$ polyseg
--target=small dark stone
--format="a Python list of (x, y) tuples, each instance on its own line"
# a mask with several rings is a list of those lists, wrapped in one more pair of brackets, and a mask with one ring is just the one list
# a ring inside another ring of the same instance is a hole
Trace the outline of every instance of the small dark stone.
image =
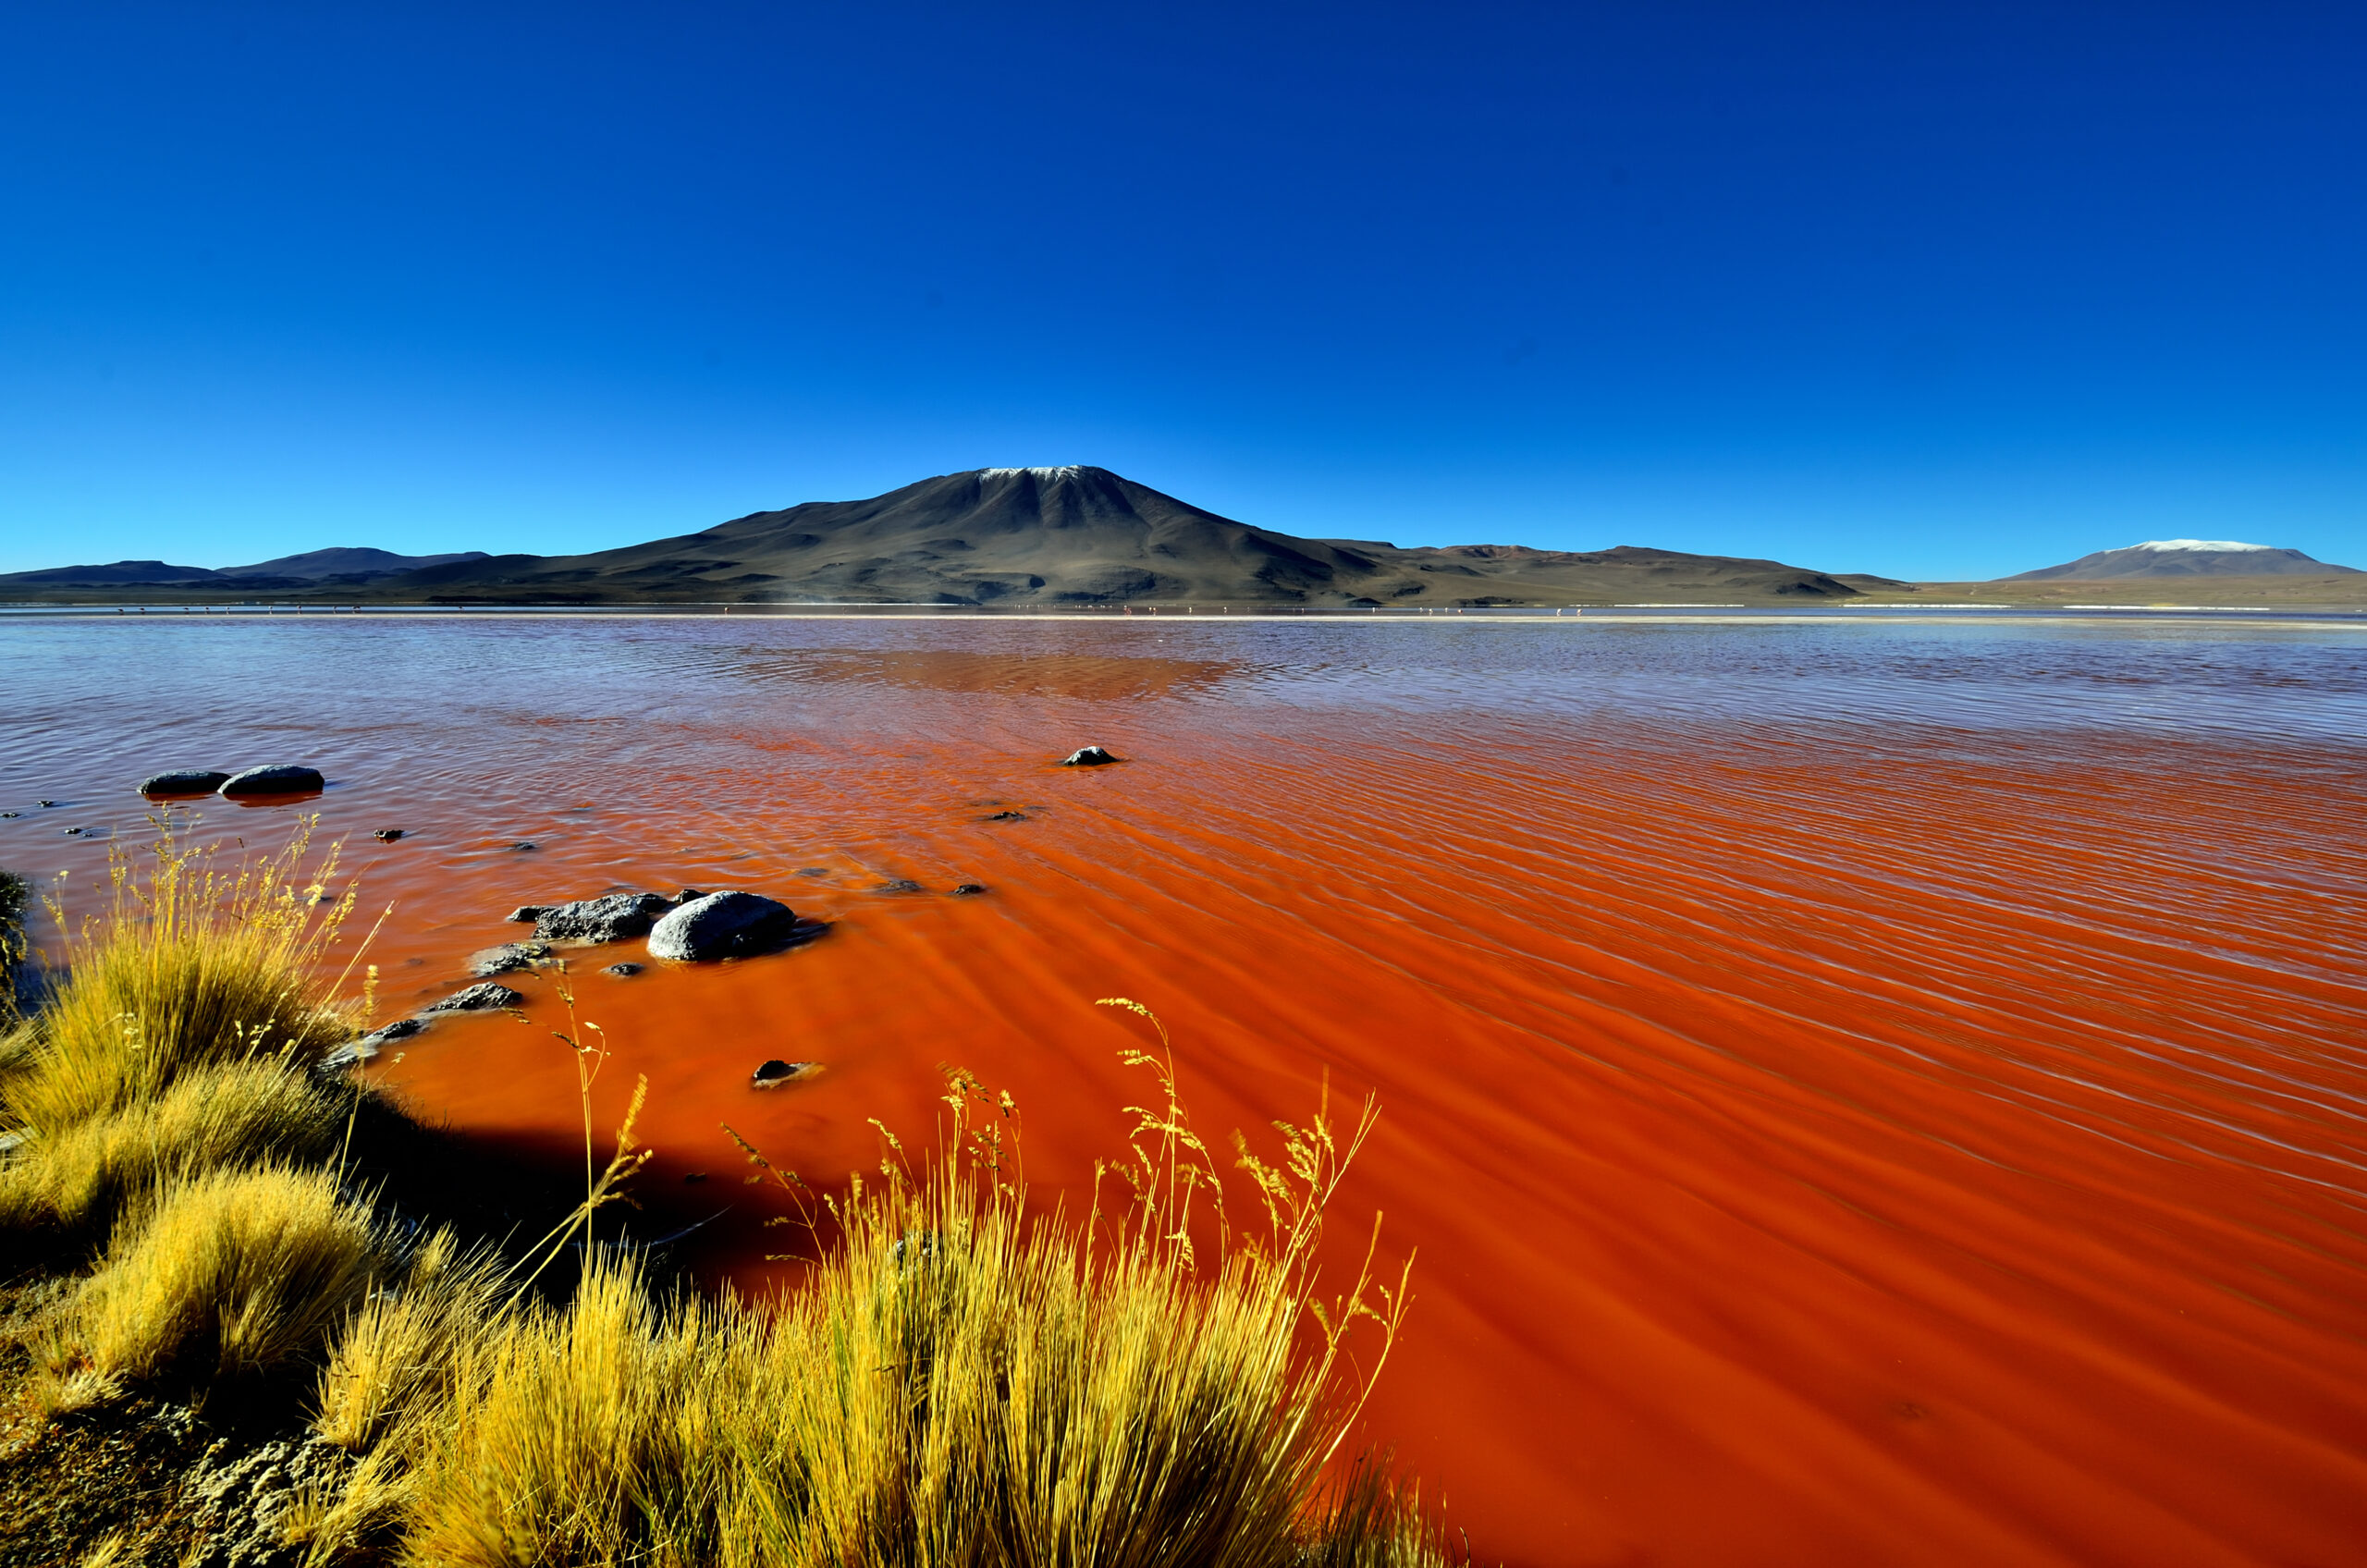
[(682, 1180), (685, 1183), (698, 1183), (705, 1182), (709, 1177), (705, 1171), (692, 1171), (684, 1173)]
[(1103, 747), (1097, 745), (1088, 745), (1078, 749), (1062, 760), (1061, 766), (1095, 766), (1111, 764), (1120, 760)]
[(277, 765), (248, 769), (232, 776), (219, 786), (219, 793), (226, 797), (315, 793), (325, 789), (325, 778), (317, 769), (298, 765)]
[(795, 874), (802, 876), (814, 877), (821, 877), (829, 875), (828, 869), (823, 867), (808, 867), (801, 869)]
[(677, 907), (695, 900), (705, 895), (702, 890), (693, 888), (684, 888), (677, 893), (672, 901)]
[(708, 894), (664, 915), (650, 930), (648, 951), (653, 958), (692, 962), (746, 955), (767, 950), (789, 939), (795, 925), (794, 912), (776, 900), (752, 893), (728, 890)]
[(43, 808), (50, 808), (60, 804), (57, 801), (47, 799), (37, 800), (37, 806)]
[(430, 1005), (425, 1011), (431, 1012), (463, 1011), (484, 1011), (518, 1007), (526, 1000), (521, 993), (497, 983), (485, 982), (469, 986), (452, 996)]
[(515, 908), (506, 918), (512, 923), (538, 922), (541, 917), (549, 913), (552, 906), (525, 905)]
[(509, 848), (513, 852), (520, 851), (532, 851), (537, 849), (537, 845), (531, 841), (518, 841), (511, 844)]
[(224, 771), (206, 769), (174, 769), (153, 775), (141, 782), (138, 791), (143, 795), (200, 795), (213, 793), (231, 778), (231, 775)]
[(751, 1075), (751, 1087), (761, 1089), (775, 1088), (802, 1075), (815, 1064), (810, 1062), (790, 1062), (775, 1059), (764, 1062)]
[(16, 811), (7, 811), (6, 812), (0, 812), (0, 819), (18, 817), (21, 814)]
[(985, 885), (971, 882), (957, 885), (950, 891), (957, 896), (973, 896), (984, 894), (987, 890)]
[(882, 884), (875, 890), (885, 893), (902, 894), (917, 893), (925, 890), (922, 885), (914, 880), (899, 878)]
[(476, 952), (470, 959), (470, 973), (481, 978), (530, 969), (549, 956), (549, 949), (540, 941), (519, 943), (506, 943)]
[(319, 1066), (323, 1072), (333, 1075), (375, 1058), (385, 1045), (421, 1034), (427, 1026), (424, 1021), (415, 1018), (406, 1018), (394, 1021), (337, 1047), (322, 1060)]
[(381, 841), (391, 842), (399, 840), (405, 837), (406, 830), (399, 828), (374, 830), (374, 837)]
[(648, 933), (655, 923), (676, 906), (662, 896), (650, 893), (621, 893), (553, 906), (535, 906), (536, 936), (546, 939), (565, 939), (601, 943), (626, 939)]
[(989, 822), (1009, 822), (1024, 821), (1028, 819), (1024, 813), (1015, 810), (1004, 810), (990, 815), (982, 820)]
[(644, 966), (638, 963), (624, 962), (607, 966), (603, 973), (618, 977), (631, 977), (643, 972)]

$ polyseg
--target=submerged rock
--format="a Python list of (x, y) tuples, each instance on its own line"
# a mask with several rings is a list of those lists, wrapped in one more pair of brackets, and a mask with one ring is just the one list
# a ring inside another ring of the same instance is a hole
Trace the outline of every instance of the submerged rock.
[(653, 958), (694, 962), (762, 952), (789, 939), (797, 918), (789, 907), (767, 897), (742, 891), (723, 891), (704, 896), (664, 915), (650, 932), (648, 949)]
[(751, 1086), (759, 1089), (776, 1088), (803, 1075), (816, 1064), (809, 1062), (789, 1062), (776, 1059), (764, 1062), (751, 1074)]
[(405, 837), (406, 830), (399, 828), (378, 829), (373, 835), (381, 841), (391, 842), (399, 840)]
[(975, 896), (986, 893), (987, 889), (984, 885), (973, 882), (958, 884), (950, 890), (954, 896)]
[(1062, 760), (1061, 766), (1095, 766), (1111, 764), (1120, 760), (1103, 747), (1097, 745), (1087, 745), (1078, 749)]
[(526, 1000), (522, 994), (499, 984), (484, 982), (468, 987), (429, 1006), (425, 1011), (431, 1012), (464, 1011), (486, 1011), (519, 1007)]
[(232, 776), (218, 786), (218, 792), (225, 797), (285, 794), (315, 793), (325, 789), (325, 781), (319, 770), (298, 765), (276, 765), (248, 769)]
[(619, 978), (634, 976), (644, 972), (643, 964), (628, 962), (621, 962), (607, 966), (603, 973)]
[[(602, 943), (621, 940), (646, 934), (659, 918), (677, 906), (661, 895), (647, 893), (622, 893), (552, 906), (533, 906), (537, 937), (546, 939), (563, 939)], [(512, 915), (513, 920), (525, 917), (528, 910), (522, 908)]]
[(987, 822), (1015, 822), (1028, 820), (1025, 813), (1016, 810), (1002, 810), (990, 815), (981, 820)]
[(427, 1026), (425, 1021), (416, 1018), (406, 1018), (394, 1021), (343, 1045), (329, 1052), (319, 1063), (319, 1072), (332, 1076), (375, 1058), (386, 1045), (422, 1034)]
[(472, 954), (470, 961), (470, 973), (482, 978), (532, 968), (549, 956), (549, 949), (542, 941), (501, 944)]
[(903, 894), (918, 893), (926, 890), (921, 884), (910, 879), (899, 878), (883, 883), (874, 890), (884, 893)]
[(138, 791), (143, 795), (197, 795), (214, 793), (233, 777), (227, 772), (206, 769), (175, 769), (151, 776), (141, 783)]

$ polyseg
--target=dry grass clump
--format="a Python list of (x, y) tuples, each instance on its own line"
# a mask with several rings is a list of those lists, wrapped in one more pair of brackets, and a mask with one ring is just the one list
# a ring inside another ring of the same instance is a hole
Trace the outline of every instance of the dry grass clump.
[(126, 1226), (74, 1305), (71, 1321), (82, 1359), (98, 1378), (116, 1386), (175, 1377), (208, 1389), (288, 1371), (319, 1356), (336, 1329), (378, 1280), (393, 1271), (394, 1248), (365, 1207), (340, 1194), (333, 1172), (268, 1167), (251, 1170), (214, 1170), (170, 1185), (147, 1215)]
[[(1118, 1218), (1029, 1217), (999, 1134), (1010, 1101), (987, 1102), (967, 1077), (954, 1077), (955, 1141), (915, 1174), (892, 1146), (879, 1182), (828, 1202), (833, 1237), (797, 1286), (773, 1301), (652, 1299), (630, 1257), (595, 1255), (571, 1301), (560, 1306), (472, 1298), (457, 1354), (439, 1363), (443, 1400), (386, 1425), (366, 1460), (380, 1520), (399, 1520), (404, 1561), (422, 1564), (890, 1565), (955, 1563), (1409, 1565), (1444, 1562), (1413, 1500), (1376, 1464), (1327, 1479), (1404, 1311), (1403, 1283), (1379, 1285), (1367, 1268), (1344, 1295), (1319, 1299), (1313, 1256), (1323, 1209), (1370, 1123), (1370, 1110), (1343, 1138), (1320, 1113), (1305, 1130), (1287, 1128), (1284, 1164), (1269, 1167), (1242, 1150), (1266, 1223), (1254, 1238), (1232, 1232), (1214, 1164), (1183, 1115), (1166, 1060), (1143, 1055), (1167, 1091), (1163, 1107), (1141, 1112), (1132, 1158), (1110, 1170), (1130, 1190)], [(332, 1392), (338, 1366), (402, 1360), (386, 1347), (416, 1332), (399, 1310), (373, 1305), (337, 1354), (319, 1429), (362, 1430)], [(1381, 1338), (1365, 1379), (1349, 1375), (1345, 1346), (1360, 1318)]]
[(352, 1104), (350, 1092), (309, 1082), (305, 1070), (354, 1031), (347, 1016), (326, 1005), (319, 974), (324, 949), (353, 902), (325, 897), (335, 858), (309, 873), (304, 836), (282, 854), (224, 870), (208, 852), (183, 849), (164, 837), (144, 876), (124, 855), (112, 864), (113, 904), (66, 943), (70, 974), (33, 1019), (14, 1025), (0, 1050), (0, 1123), (16, 1145), (0, 1158), (0, 1231), (103, 1231), (121, 1206), (169, 1179), (229, 1165), (328, 1158)]
[(174, 1179), (264, 1158), (307, 1165), (334, 1159), (352, 1102), (352, 1092), (319, 1084), (274, 1059), (210, 1065), (184, 1072), (155, 1098), (65, 1126), (28, 1146), (20, 1157), (0, 1167), (0, 1230), (46, 1228), (72, 1235), (103, 1229), (126, 1204), (153, 1193)]
[(31, 901), (31, 886), (21, 875), (0, 868), (0, 1025), (15, 1022), (17, 1009), (16, 972), (29, 952), (24, 929), (24, 919)]

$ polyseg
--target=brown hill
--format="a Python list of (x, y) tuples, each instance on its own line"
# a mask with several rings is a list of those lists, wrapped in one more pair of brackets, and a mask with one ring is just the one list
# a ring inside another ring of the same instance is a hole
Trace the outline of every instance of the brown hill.
[(2180, 539), (2145, 542), (2132, 546), (2096, 552), (2067, 563), (2019, 573), (1998, 581), (2010, 582), (2056, 581), (2103, 582), (2126, 579), (2302, 576), (2323, 578), (2352, 573), (2356, 569), (2320, 561), (2299, 550), (2238, 542)]
[(509, 556), (430, 568), (374, 583), (373, 595), (449, 603), (829, 602), (1069, 606), (1122, 604), (1561, 606), (1660, 600), (1770, 603), (1855, 598), (1858, 590), (1828, 575), (1779, 563), (1628, 547), (1586, 553), (1489, 545), (1404, 549), (1381, 542), (1303, 539), (1229, 520), (1096, 467), (980, 470), (932, 478), (868, 500), (813, 503), (750, 515), (693, 534), (575, 557)]

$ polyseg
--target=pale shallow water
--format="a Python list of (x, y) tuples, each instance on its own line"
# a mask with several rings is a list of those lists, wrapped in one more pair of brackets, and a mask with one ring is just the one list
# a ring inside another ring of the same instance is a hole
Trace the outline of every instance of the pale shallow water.
[[(513, 905), (632, 887), (754, 887), (834, 923), (811, 948), (712, 970), (580, 979), (584, 1010), (617, 1043), (603, 1119), (648, 1074), (659, 1209), (725, 1213), (705, 1262), (757, 1280), (765, 1238), (718, 1121), (816, 1178), (874, 1161), (873, 1115), (926, 1138), (939, 1061), (962, 1062), (1019, 1096), (1037, 1188), (1075, 1194), (1123, 1131), (1125, 1023), (1091, 999), (1136, 996), (1170, 1022), (1198, 1121), (1213, 1133), (1304, 1111), (1320, 1084), (1382, 1100), (1382, 1130), (1345, 1194), (1343, 1232), (1385, 1210), (1384, 1251), (1418, 1248), (1414, 1317), (1367, 1419), (1490, 1560), (1523, 1563), (2329, 1563), (2367, 1562), (2367, 640), (2359, 627), (1993, 619), (1960, 625), (1748, 618), (1459, 624), (157, 617), (0, 623), (0, 858), (92, 908), (108, 832), (146, 833), (135, 780), (161, 767), (312, 761), (332, 780), (314, 808), (390, 918), (374, 949), (390, 1011), (444, 994)], [(426, 1110), (488, 1135), (558, 1145), (575, 1116), (569, 1062), (543, 1030), (493, 1017), (443, 1023), (383, 1070)], [(197, 831), (276, 845), (292, 810), (209, 804)], [(767, 1056), (824, 1062), (815, 1081), (759, 1096), (744, 1074)], [(1089, 773), (1047, 764), (1088, 741), (1131, 760)], [(526, 980), (538, 1025), (558, 1019), (548, 981)]]

